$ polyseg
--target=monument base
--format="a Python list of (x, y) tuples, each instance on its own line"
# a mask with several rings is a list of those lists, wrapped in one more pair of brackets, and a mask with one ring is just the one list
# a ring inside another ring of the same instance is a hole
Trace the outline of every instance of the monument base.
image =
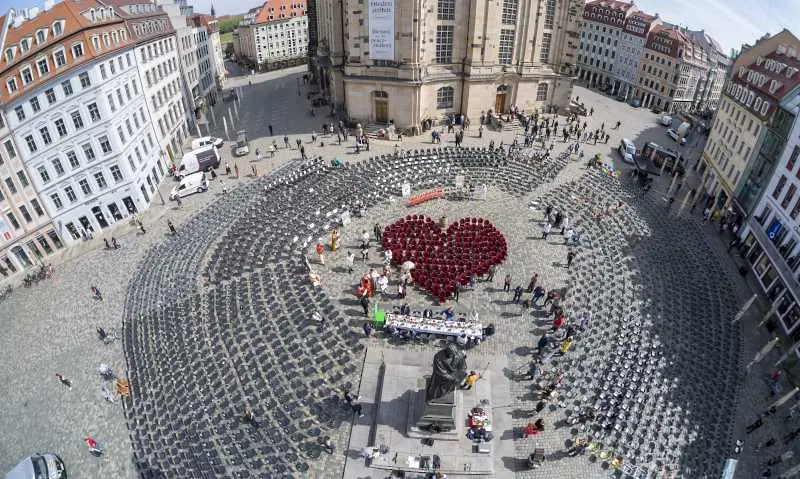
[(418, 381), (419, 390), (416, 391), (415, 396), (409, 403), (408, 420), (409, 427), (407, 431), (408, 436), (412, 438), (428, 438), (436, 440), (457, 440), (463, 431), (464, 419), (462, 399), (462, 392), (458, 389), (430, 401), (426, 401), (426, 391), (431, 378), (427, 375)]

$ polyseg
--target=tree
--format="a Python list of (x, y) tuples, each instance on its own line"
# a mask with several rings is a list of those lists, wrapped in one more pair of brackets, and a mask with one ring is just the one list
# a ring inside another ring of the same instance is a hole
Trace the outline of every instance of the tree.
[(226, 17), (219, 22), (219, 29), (220, 33), (225, 33), (232, 32), (236, 28), (237, 28), (239, 23), (243, 16), (229, 16), (231, 17)]
[(738, 56), (739, 54), (739, 50), (732, 48), (731, 48), (729, 57), (730, 57), (731, 60), (735, 60)]

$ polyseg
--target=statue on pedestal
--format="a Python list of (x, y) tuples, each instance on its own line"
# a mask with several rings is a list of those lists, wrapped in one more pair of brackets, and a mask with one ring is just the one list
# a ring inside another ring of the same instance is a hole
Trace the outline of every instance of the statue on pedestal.
[(450, 344), (435, 354), (433, 361), (433, 368), (432, 375), (426, 389), (426, 402), (439, 398), (455, 390), (463, 379), (467, 370), (465, 354), (453, 344)]

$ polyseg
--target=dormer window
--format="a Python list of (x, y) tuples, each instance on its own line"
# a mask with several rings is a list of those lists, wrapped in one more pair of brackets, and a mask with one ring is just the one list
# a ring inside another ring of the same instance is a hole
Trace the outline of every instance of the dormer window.
[(7, 48), (5, 51), (5, 58), (7, 63), (12, 63), (13, 61), (14, 56), (14, 52), (12, 48)]
[(42, 29), (39, 29), (36, 34), (36, 38), (37, 44), (43, 44), (46, 40), (46, 30)]
[(108, 34), (106, 33), (107, 34), (103, 34), (103, 41), (106, 47), (109, 47), (110, 45), (110, 38)]
[(112, 7), (108, 7), (107, 12), (108, 12), (107, 14), (109, 18), (109, 19), (113, 19), (114, 15), (113, 9)]
[(53, 32), (55, 36), (57, 36), (63, 33), (63, 21), (58, 21), (53, 24)]
[(93, 23), (96, 22), (96, 13), (94, 9), (91, 9), (90, 12), (90, 16), (91, 20)]
[(104, 10), (100, 9), (98, 12), (98, 19), (100, 20), (104, 20), (105, 16), (105, 14)]
[(116, 44), (119, 40), (117, 31), (113, 31), (111, 34), (113, 42)]
[(28, 38), (24, 38), (20, 43), (20, 47), (22, 52), (25, 52), (29, 50), (30, 46), (30, 39)]
[(100, 48), (99, 41), (99, 37), (97, 36), (93, 36), (91, 40), (92, 41), (92, 45), (95, 50), (99, 50)]

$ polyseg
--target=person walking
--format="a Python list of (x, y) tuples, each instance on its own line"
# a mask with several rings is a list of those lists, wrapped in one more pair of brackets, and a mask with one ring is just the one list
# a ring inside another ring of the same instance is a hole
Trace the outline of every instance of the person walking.
[(355, 414), (360, 418), (364, 416), (362, 408), (362, 405), (358, 403), (353, 403), (355, 404), (351, 404), (351, 408), (354, 414)]
[(236, 177), (238, 180), (239, 176), (239, 171), (238, 164), (234, 164), (234, 168)]
[(91, 286), (91, 291), (95, 300), (103, 301), (102, 293), (101, 292), (98, 287), (94, 286)]
[(493, 281), (494, 276), (496, 273), (496, 269), (497, 269), (496, 265), (491, 265), (489, 269), (488, 275), (486, 279), (487, 282), (489, 282)]
[(561, 220), (561, 235), (563, 236), (566, 230), (569, 229), (569, 225), (570, 223), (568, 215), (564, 214)]
[(71, 390), (71, 382), (62, 375), (60, 374), (56, 374), (56, 377), (59, 382), (63, 385), (67, 387)]
[(317, 243), (315, 250), (318, 257), (318, 260), (321, 265), (325, 265), (324, 258), (324, 253), (325, 249), (323, 244), (321, 243)]
[(509, 292), (511, 288), (512, 277), (510, 274), (506, 274), (504, 279), (503, 290), (505, 292)]
[(518, 285), (514, 290), (514, 295), (512, 301), (513, 303), (518, 304), (520, 301), (522, 297), (524, 290), (521, 285)]
[(382, 229), (379, 223), (375, 223), (374, 228), (373, 226), (373, 231), (375, 238), (376, 241), (379, 245), (382, 241)]
[(367, 295), (363, 295), (359, 300), (360, 303), (363, 309), (365, 316), (369, 317), (369, 309), (370, 303), (368, 298)]
[(297, 138), (295, 142), (297, 146), (298, 149), (300, 149), (301, 145), (301, 139), (299, 138)]
[(567, 261), (566, 268), (570, 268), (571, 265), (576, 255), (575, 251), (569, 251), (567, 255)]
[(540, 285), (539, 285), (535, 287), (533, 291), (533, 295), (531, 300), (531, 304), (535, 306), (538, 305), (538, 301), (543, 298), (545, 297), (545, 289)]
[(289, 149), (290, 147), (289, 139), (287, 135), (286, 134), (283, 138), (284, 144), (286, 149)]
[(481, 377), (481, 375), (475, 371), (470, 371), (464, 379), (460, 385), (461, 389), (468, 390), (472, 389), (472, 388), (477, 382)]
[[(225, 194), (229, 193), (228, 192), (227, 188), (223, 181), (220, 178), (219, 182), (222, 189), (222, 193)], [(238, 172), (237, 175), (238, 177)]]
[(547, 240), (547, 238), (552, 228), (552, 226), (549, 222), (545, 222), (543, 226), (542, 227), (542, 238), (543, 240)]
[(175, 198), (178, 208), (181, 209), (182, 207), (182, 201), (180, 196), (178, 194)]
[(174, 235), (176, 234), (176, 229), (174, 225), (171, 221), (172, 220), (168, 219), (167, 222), (168, 227), (171, 233)]
[(348, 251), (346, 260), (347, 264), (347, 272), (352, 274), (354, 267), (355, 256), (352, 251)]
[(257, 177), (257, 171), (256, 166), (254, 163), (251, 167), (252, 174), (254, 178)]
[(225, 167), (226, 175), (230, 177), (231, 175), (231, 168), (229, 162), (226, 162)]
[(119, 249), (120, 246), (115, 237), (112, 236), (111, 240), (112, 246), (115, 249)]

